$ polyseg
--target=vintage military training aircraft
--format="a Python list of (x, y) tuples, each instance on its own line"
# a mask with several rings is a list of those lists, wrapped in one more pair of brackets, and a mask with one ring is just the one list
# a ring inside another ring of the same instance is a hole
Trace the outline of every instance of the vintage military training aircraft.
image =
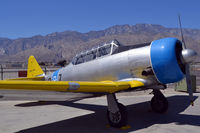
[(151, 101), (151, 106), (153, 111), (160, 113), (166, 112), (168, 108), (168, 102), (164, 95), (161, 93), (160, 89), (165, 89), (167, 84), (177, 82), (181, 80), (186, 76), (187, 82), (187, 86), (191, 103), (194, 101), (191, 86), (191, 82), (189, 70), (189, 63), (193, 62), (197, 54), (194, 50), (186, 49), (182, 42), (175, 38), (165, 38), (153, 41), (149, 43), (140, 44), (136, 45), (124, 46), (115, 40), (87, 51), (81, 53), (75, 56), (70, 64), (56, 71), (49, 75), (45, 75), (43, 71), (38, 64), (34, 56), (29, 56), (28, 64), (27, 77), (0, 81), (0, 89), (38, 90), (70, 92), (93, 93), (105, 94), (107, 97), (108, 108), (107, 115), (108, 120), (111, 126), (116, 127), (121, 127), (127, 124), (127, 114), (126, 107), (122, 104), (118, 102), (115, 93), (122, 91), (130, 91), (138, 89), (152, 89), (154, 95)]

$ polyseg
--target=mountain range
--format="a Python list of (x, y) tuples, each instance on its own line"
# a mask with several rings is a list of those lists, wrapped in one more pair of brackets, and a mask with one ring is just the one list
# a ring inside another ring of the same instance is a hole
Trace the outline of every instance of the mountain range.
[[(142, 24), (130, 25), (127, 24), (123, 25), (116, 25), (103, 30), (97, 31), (91, 31), (86, 33), (82, 33), (75, 31), (71, 31), (57, 32), (49, 34), (44, 36), (38, 35), (28, 38), (8, 39), (10, 38), (0, 38), (0, 63), (7, 62), (26, 62), (29, 55), (34, 55), (39, 62), (51, 62), (55, 63), (61, 60), (65, 60), (70, 61), (72, 58), (74, 56), (81, 51), (86, 50), (90, 48), (109, 41), (116, 39), (123, 45), (130, 45), (142, 43), (150, 42), (156, 39), (159, 39), (165, 37), (175, 37), (181, 39), (180, 34), (180, 28), (167, 28), (163, 26), (159, 25), (151, 24)], [(184, 39), (187, 46), (189, 48), (195, 49), (200, 54), (200, 29), (183, 29)]]

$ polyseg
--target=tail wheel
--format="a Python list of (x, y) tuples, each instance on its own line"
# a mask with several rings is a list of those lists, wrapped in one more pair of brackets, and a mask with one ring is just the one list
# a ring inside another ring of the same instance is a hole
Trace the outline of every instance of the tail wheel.
[(151, 100), (151, 106), (153, 111), (157, 113), (163, 113), (167, 111), (168, 109), (168, 103), (167, 99), (163, 96), (155, 96), (157, 95), (153, 96), (153, 98)]
[(113, 113), (108, 110), (107, 111), (107, 118), (109, 122), (109, 123), (111, 126), (119, 128), (126, 125), (127, 123), (127, 110), (125, 106), (123, 104), (119, 103), (118, 104), (119, 111), (118, 111), (114, 113)]

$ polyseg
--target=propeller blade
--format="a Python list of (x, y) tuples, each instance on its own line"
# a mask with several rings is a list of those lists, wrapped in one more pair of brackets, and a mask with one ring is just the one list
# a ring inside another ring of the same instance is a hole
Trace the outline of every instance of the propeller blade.
[(188, 62), (187, 64), (185, 64), (186, 78), (187, 87), (187, 91), (189, 94), (190, 102), (193, 107), (194, 104), (193, 103), (194, 101), (193, 92), (191, 84), (190, 68)]
[(183, 35), (182, 28), (180, 15), (178, 15), (179, 24), (180, 28), (181, 37), (183, 45), (183, 49), (186, 49), (186, 46), (185, 41)]
[[(189, 62), (185, 64), (186, 77), (187, 91), (189, 93), (189, 97), (191, 105), (193, 106), (194, 104), (193, 105), (194, 100), (192, 87), (191, 84), (191, 78), (190, 71)], [(181, 19), (179, 14), (178, 16), (180, 29), (183, 46), (183, 49), (186, 49), (186, 46), (182, 30)]]

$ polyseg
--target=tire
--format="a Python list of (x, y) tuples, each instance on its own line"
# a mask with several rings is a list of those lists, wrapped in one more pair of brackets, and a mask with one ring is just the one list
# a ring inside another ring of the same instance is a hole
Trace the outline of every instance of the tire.
[(153, 98), (151, 100), (151, 107), (154, 112), (159, 113), (163, 113), (167, 111), (168, 109), (168, 102), (166, 98), (162, 95), (160, 96), (155, 96), (157, 95), (153, 96)]
[(109, 124), (113, 127), (119, 128), (123, 126), (126, 126), (127, 122), (127, 110), (125, 106), (123, 104), (119, 103), (118, 102), (119, 111), (115, 113), (113, 113), (108, 110), (107, 111), (107, 117)]

